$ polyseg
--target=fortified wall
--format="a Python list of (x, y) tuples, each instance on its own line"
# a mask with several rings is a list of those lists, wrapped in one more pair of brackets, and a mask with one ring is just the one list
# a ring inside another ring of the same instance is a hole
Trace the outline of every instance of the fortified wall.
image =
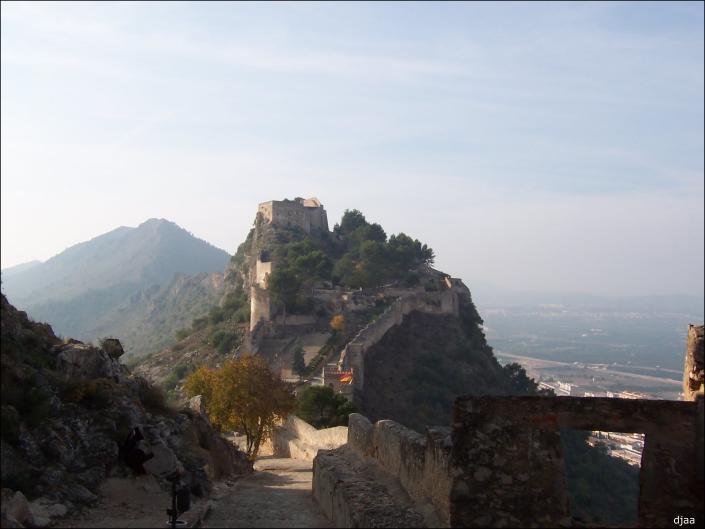
[[(336, 450), (320, 450), (313, 462), (313, 497), (337, 527), (574, 527), (583, 526), (570, 517), (560, 430), (592, 430), (645, 433), (639, 478), (638, 527), (672, 527), (678, 517), (690, 526), (701, 527), (705, 524), (703, 503), (704, 403), (702, 395), (692, 394), (687, 401), (650, 400), (607, 398), (529, 396), (525, 397), (466, 396), (456, 399), (452, 428), (429, 428), (424, 435), (387, 420), (372, 424), (359, 414), (350, 415), (347, 443)], [(702, 344), (693, 348), (689, 338), (684, 377), (689, 381), (695, 356), (702, 353)]]
[(345, 347), (341, 353), (339, 367), (341, 371), (353, 370), (353, 394), (362, 392), (364, 388), (364, 367), (365, 355), (370, 348), (382, 339), (389, 330), (396, 325), (402, 324), (405, 316), (414, 311), (436, 314), (459, 314), (459, 291), (455, 288), (448, 288), (439, 292), (420, 292), (416, 290), (399, 291), (398, 294), (402, 294), (379, 316), (373, 321), (362, 329)]

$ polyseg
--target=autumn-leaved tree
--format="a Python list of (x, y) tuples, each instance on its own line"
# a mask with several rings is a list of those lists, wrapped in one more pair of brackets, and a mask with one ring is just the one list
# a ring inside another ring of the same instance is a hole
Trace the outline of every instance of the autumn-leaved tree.
[(261, 443), (269, 436), (274, 425), (277, 421), (286, 417), (295, 408), (295, 399), (288, 385), (271, 372), (265, 361), (257, 356), (244, 356), (237, 359), (225, 361), (221, 368), (214, 369), (203, 366), (190, 375), (185, 383), (184, 388), (189, 397), (201, 395), (208, 416), (213, 425), (222, 431), (240, 431), (246, 435), (246, 454), (252, 459), (256, 458)]
[(332, 317), (330, 322), (330, 326), (334, 331), (339, 332), (344, 330), (345, 326), (345, 319), (342, 314), (338, 314)]

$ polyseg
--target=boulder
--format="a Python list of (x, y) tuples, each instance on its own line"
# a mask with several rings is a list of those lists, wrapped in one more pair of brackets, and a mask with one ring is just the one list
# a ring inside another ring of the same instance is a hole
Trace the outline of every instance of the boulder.
[(71, 381), (82, 379), (107, 378), (121, 383), (124, 378), (124, 372), (119, 362), (102, 349), (82, 343), (69, 343), (60, 347), (57, 357), (57, 372), (65, 381)]
[(110, 357), (116, 359), (120, 357), (124, 354), (124, 350), (119, 340), (115, 338), (106, 338), (101, 341), (101, 346), (104, 351), (107, 352)]
[(188, 400), (188, 407), (192, 410), (201, 415), (205, 415), (205, 406), (201, 395), (197, 395)]
[(0, 493), (2, 517), (10, 522), (10, 526), (13, 522), (21, 526), (34, 526), (35, 520), (33, 515), (30, 509), (28, 501), (22, 492), (17, 491), (15, 492), (10, 489), (3, 488)]
[(144, 469), (149, 473), (158, 476), (165, 477), (178, 469), (178, 461), (173, 451), (162, 442), (151, 445), (151, 449), (154, 455), (154, 457), (150, 459), (143, 464)]

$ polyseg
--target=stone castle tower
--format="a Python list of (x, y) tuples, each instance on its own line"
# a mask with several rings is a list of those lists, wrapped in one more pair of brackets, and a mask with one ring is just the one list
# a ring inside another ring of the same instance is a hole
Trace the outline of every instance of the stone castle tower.
[[(322, 231), (328, 232), (327, 214), (321, 202), (316, 197), (305, 199), (297, 197), (293, 200), (271, 201), (260, 203), (258, 209), (258, 216), (265, 223), (284, 228), (298, 228), (309, 234), (313, 232)], [(271, 314), (270, 297), (267, 288), (267, 279), (273, 270), (273, 263), (262, 253), (257, 258), (254, 276), (250, 294), (251, 304), (251, 311), (250, 330), (253, 330), (259, 321), (271, 321)]]
[(258, 212), (261, 214), (265, 221), (274, 225), (284, 227), (296, 227), (300, 228), (307, 233), (318, 230), (323, 230), (328, 231), (328, 224), (326, 211), (319, 200), (315, 197), (306, 199), (296, 197), (293, 201), (289, 200), (277, 201), (270, 201), (259, 204)]

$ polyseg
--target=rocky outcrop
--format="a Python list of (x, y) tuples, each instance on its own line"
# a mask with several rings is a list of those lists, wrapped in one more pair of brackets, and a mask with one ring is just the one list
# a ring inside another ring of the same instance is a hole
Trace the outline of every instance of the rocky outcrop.
[(53, 351), (56, 355), (56, 371), (65, 382), (89, 379), (104, 378), (120, 382), (124, 382), (128, 375), (127, 368), (118, 361), (119, 354), (115, 356), (116, 350), (123, 350), (118, 340), (111, 341), (109, 349), (100, 348), (71, 339), (69, 343), (56, 346)]
[[(60, 516), (95, 502), (98, 485), (108, 477), (129, 478), (137, 467), (128, 466), (123, 448), (129, 433), (137, 427), (143, 436), (140, 448), (153, 456), (142, 465), (145, 472), (153, 474), (166, 491), (169, 486), (165, 476), (179, 470), (193, 494), (202, 496), (210, 489), (212, 480), (250, 472), (253, 466), (246, 457), (217, 433), (204, 415), (188, 410), (178, 411), (167, 407), (159, 390), (140, 377), (132, 375), (118, 360), (121, 344), (116, 340), (105, 349), (73, 340), (60, 343), (48, 327), (29, 321), (25, 314), (14, 309), (2, 296), (2, 441), (1, 445), (3, 500), (3, 525), (35, 526), (42, 520)], [(36, 516), (34, 520), (24, 515), (22, 498), (27, 499)], [(14, 511), (5, 511), (5, 497)]]
[(464, 327), (463, 320), (452, 314), (431, 314), (413, 310), (404, 317), (402, 323), (391, 328), (373, 345), (367, 349), (361, 366), (364, 371), (364, 391), (355, 393), (355, 402), (358, 409), (373, 421), (389, 418), (418, 431), (431, 424), (450, 424), (454, 399), (463, 394), (509, 394), (508, 378), (495, 358), (480, 329), (475, 325)]

